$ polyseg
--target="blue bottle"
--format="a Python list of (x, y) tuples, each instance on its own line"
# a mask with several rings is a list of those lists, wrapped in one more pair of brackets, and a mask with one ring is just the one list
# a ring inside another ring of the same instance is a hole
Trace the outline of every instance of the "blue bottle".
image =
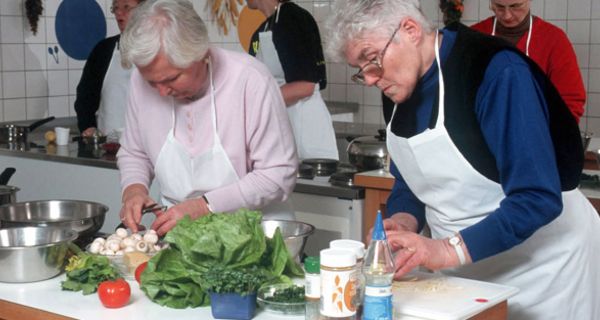
[(363, 320), (393, 320), (392, 288), (393, 276), (395, 271), (393, 257), (388, 244), (381, 216), (381, 212), (378, 210), (376, 221), (372, 235), (372, 239), (367, 250), (362, 270), (365, 281), (365, 287), (363, 307)]

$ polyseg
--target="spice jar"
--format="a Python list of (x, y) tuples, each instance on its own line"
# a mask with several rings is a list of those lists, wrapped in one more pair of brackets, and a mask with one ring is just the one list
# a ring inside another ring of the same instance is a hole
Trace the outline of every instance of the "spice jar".
[(321, 285), (320, 314), (326, 319), (330, 320), (334, 319), (339, 320), (352, 320), (356, 319), (356, 309), (355, 305), (356, 289), (356, 256), (354, 252), (346, 249), (325, 249), (320, 252)]

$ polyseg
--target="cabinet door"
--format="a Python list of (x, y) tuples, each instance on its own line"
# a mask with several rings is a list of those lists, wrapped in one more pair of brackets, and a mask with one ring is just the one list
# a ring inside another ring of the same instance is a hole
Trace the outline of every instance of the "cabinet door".
[(309, 237), (304, 251), (306, 255), (313, 256), (318, 256), (321, 249), (329, 248), (329, 242), (336, 239), (346, 239), (361, 240), (362, 220), (362, 212), (363, 200), (354, 200), (300, 193), (294, 192), (291, 197), (297, 220), (311, 224), (316, 228), (314, 233)]

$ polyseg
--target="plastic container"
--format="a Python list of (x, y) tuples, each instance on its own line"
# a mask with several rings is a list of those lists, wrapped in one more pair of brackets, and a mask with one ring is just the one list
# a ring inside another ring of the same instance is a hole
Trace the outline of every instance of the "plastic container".
[(357, 314), (360, 318), (362, 314), (362, 302), (364, 298), (364, 293), (365, 281), (364, 277), (362, 273), (362, 269), (365, 253), (366, 251), (364, 243), (360, 241), (348, 239), (338, 239), (330, 242), (330, 248), (343, 249), (351, 250), (355, 253), (357, 261), (356, 266), (356, 287), (355, 305), (357, 309)]
[(214, 319), (225, 319), (248, 320), (253, 318), (255, 313), (256, 308), (257, 294), (255, 293), (246, 295), (242, 295), (234, 293), (219, 293), (209, 292), (211, 303), (211, 312)]
[(321, 281), (320, 304), (320, 314), (326, 319), (349, 319), (353, 320), (356, 319), (356, 308), (354, 304), (356, 293), (355, 284), (356, 286), (356, 256), (354, 252), (346, 249), (325, 249), (320, 251), (320, 271)]
[(304, 262), (305, 276), (305, 320), (319, 320), (320, 315), (319, 311), (320, 303), (320, 261), (319, 257), (311, 256), (305, 258)]
[(275, 294), (293, 286), (298, 286), (291, 284), (283, 284), (281, 283), (279, 284), (270, 285), (262, 287), (258, 290), (257, 299), (258, 305), (266, 311), (268, 312), (285, 315), (301, 315), (305, 314), (305, 301), (295, 302), (281, 302), (271, 301), (269, 298)]
[(384, 228), (380, 211), (378, 211), (371, 242), (370, 243), (364, 260), (363, 271), (363, 275), (365, 279), (365, 285), (362, 320), (393, 320), (392, 286), (394, 271), (395, 271), (392, 253), (388, 244)]

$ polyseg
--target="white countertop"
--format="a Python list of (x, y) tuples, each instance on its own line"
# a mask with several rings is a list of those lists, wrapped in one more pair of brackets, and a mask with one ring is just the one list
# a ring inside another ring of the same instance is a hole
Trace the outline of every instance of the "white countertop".
[[(136, 281), (128, 281), (131, 288), (131, 300), (127, 306), (116, 309), (105, 308), (101, 303), (96, 293), (84, 296), (81, 292), (63, 291), (60, 284), (66, 277), (64, 273), (59, 276), (44, 281), (29, 283), (0, 283), (0, 299), (58, 314), (78, 319), (93, 320), (120, 319), (137, 320), (170, 319), (185, 320), (214, 319), (211, 314), (210, 307), (205, 307), (181, 309), (174, 309), (161, 306), (152, 302), (139, 288)], [(286, 316), (269, 313), (258, 309), (254, 319), (261, 320), (302, 320), (305, 316)]]
[[(103, 307), (96, 293), (84, 296), (81, 292), (62, 291), (60, 283), (67, 278), (64, 273), (51, 279), (32, 283), (0, 283), (0, 299), (69, 317), (88, 320), (120, 319), (135, 320), (173, 319), (182, 320), (190, 319), (201, 320), (213, 319), (210, 307), (204, 307), (181, 309), (174, 309), (158, 305), (149, 300), (141, 290), (136, 281), (128, 281), (131, 288), (131, 299), (128, 305), (122, 308), (112, 309)], [(399, 289), (395, 289), (394, 300), (402, 307), (395, 311), (394, 320), (425, 320), (420, 317), (438, 310), (442, 314), (454, 312), (462, 312), (471, 316), (480, 312), (513, 295), (517, 290), (509, 287), (460, 278), (448, 277), (443, 277), (444, 281), (450, 284), (456, 282), (461, 286), (450, 286), (439, 293), (439, 297), (432, 300), (441, 302), (446, 301), (450, 305), (443, 308), (427, 306), (423, 312), (422, 303), (432, 303), (431, 294), (420, 295), (413, 292), (409, 286), (421, 284), (417, 281), (407, 282), (408, 296)], [(303, 320), (305, 316), (288, 316), (270, 313), (258, 309), (253, 319), (260, 320)], [(413, 276), (420, 278), (424, 281), (432, 277), (438, 277), (442, 275), (428, 274), (426, 278), (423, 273), (416, 272)], [(488, 298), (490, 302), (473, 304), (471, 300), (473, 296)], [(448, 296), (448, 290), (458, 290)], [(405, 304), (411, 299), (410, 305)]]

